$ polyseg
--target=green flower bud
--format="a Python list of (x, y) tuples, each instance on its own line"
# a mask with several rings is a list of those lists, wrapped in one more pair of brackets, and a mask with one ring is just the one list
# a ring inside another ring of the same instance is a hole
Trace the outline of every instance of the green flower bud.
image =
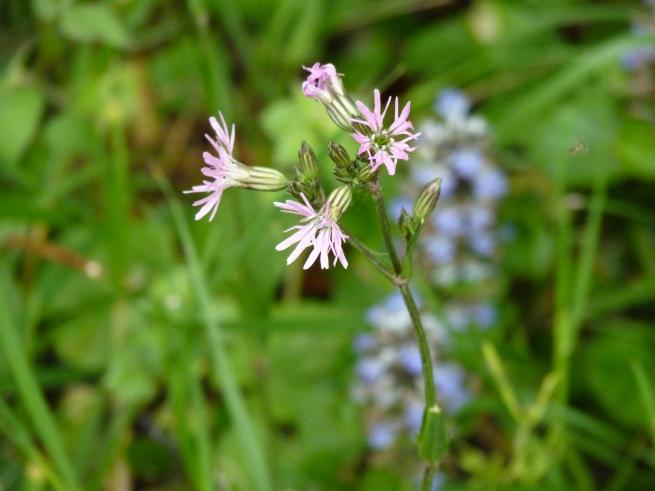
[(245, 175), (238, 180), (239, 186), (255, 190), (264, 191), (276, 191), (285, 189), (289, 184), (289, 182), (285, 175), (275, 169), (267, 167), (259, 167), (255, 166), (251, 167), (244, 166)]
[(352, 161), (349, 156), (347, 150), (342, 146), (336, 143), (330, 142), (328, 149), (329, 155), (338, 168), (347, 168), (352, 165)]
[(331, 192), (327, 200), (326, 205), (329, 215), (333, 220), (337, 221), (350, 206), (352, 199), (352, 190), (350, 185), (342, 185)]
[(429, 216), (434, 209), (439, 199), (442, 179), (438, 177), (424, 186), (419, 193), (414, 205), (414, 218), (421, 223)]
[(299, 159), (299, 163), (296, 170), (299, 180), (306, 182), (312, 182), (318, 180), (318, 168), (316, 156), (312, 148), (304, 140), (298, 153)]
[(357, 173), (357, 179), (362, 183), (366, 183), (372, 181), (375, 177), (377, 171), (373, 171), (370, 164), (367, 160), (360, 168)]
[(404, 237), (408, 240), (415, 232), (416, 227), (415, 226), (413, 217), (402, 207), (398, 221), (398, 225), (400, 230)]
[[(352, 129), (364, 135), (371, 135), (371, 128), (368, 126), (362, 123), (356, 122), (351, 122)], [(361, 115), (356, 117), (361, 118)]]

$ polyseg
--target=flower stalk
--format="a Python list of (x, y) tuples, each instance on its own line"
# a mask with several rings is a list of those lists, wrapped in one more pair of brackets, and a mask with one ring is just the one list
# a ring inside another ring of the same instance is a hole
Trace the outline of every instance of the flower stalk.
[[(427, 462), (424, 478), (424, 486), (431, 483), (436, 470), (436, 465), (447, 449), (447, 443), (443, 413), (437, 402), (437, 395), (434, 377), (434, 369), (429, 344), (418, 307), (409, 285), (411, 270), (411, 259), (413, 247), (421, 227), (407, 238), (407, 250), (402, 264), (394, 246), (383, 194), (378, 179), (369, 183), (368, 188), (374, 200), (386, 248), (393, 267), (393, 277), (389, 269), (380, 265), (378, 260), (365, 249), (356, 246), (374, 266), (389, 278), (398, 289), (402, 297), (410, 317), (415, 332), (421, 360), (424, 385), (425, 407), (421, 429), (418, 436), (419, 456)], [(422, 219), (433, 210), (437, 200), (440, 182), (436, 181), (435, 186), (425, 189), (433, 195), (429, 204), (424, 206)], [(419, 196), (418, 202), (427, 201), (427, 196)]]

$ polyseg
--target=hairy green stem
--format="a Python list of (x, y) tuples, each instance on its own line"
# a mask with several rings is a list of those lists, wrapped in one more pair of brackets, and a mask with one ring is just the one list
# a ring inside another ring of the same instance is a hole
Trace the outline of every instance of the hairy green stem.
[(397, 253), (393, 244), (391, 232), (382, 190), (379, 182), (376, 180), (369, 183), (368, 187), (372, 194), (381, 225), (383, 237), (393, 268), (396, 274), (401, 274), (402, 270), (402, 266)]
[(433, 407), (436, 403), (436, 392), (431, 355), (427, 338), (417, 306), (408, 284), (398, 286), (413, 324), (418, 342), (421, 357), (424, 380), (426, 407)]

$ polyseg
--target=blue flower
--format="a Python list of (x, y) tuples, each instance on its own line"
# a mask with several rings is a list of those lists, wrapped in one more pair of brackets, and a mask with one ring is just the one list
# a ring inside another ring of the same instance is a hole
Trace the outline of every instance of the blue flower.
[(405, 410), (404, 417), (405, 423), (409, 429), (411, 434), (415, 435), (419, 433), (422, 423), (424, 408), (423, 404), (417, 401), (411, 401)]
[(504, 196), (507, 191), (507, 181), (505, 175), (499, 170), (494, 168), (490, 168), (483, 172), (477, 175), (474, 181), (474, 194), (477, 199), (484, 200), (496, 200)]
[(467, 116), (471, 106), (471, 102), (465, 94), (455, 89), (448, 88), (441, 91), (434, 105), (435, 111), (447, 120), (454, 119), (461, 119)]
[(436, 366), (434, 372), (435, 384), (438, 394), (447, 410), (454, 412), (458, 411), (461, 407), (468, 403), (471, 397), (471, 392), (465, 387), (465, 373), (461, 367), (453, 363), (443, 363)]
[(368, 443), (370, 447), (376, 450), (382, 450), (390, 447), (394, 442), (396, 438), (397, 432), (396, 426), (390, 423), (375, 423), (370, 430), (368, 436)]
[(428, 254), (431, 260), (440, 265), (452, 262), (455, 256), (456, 250), (454, 241), (448, 238), (436, 235), (427, 237), (424, 244), (426, 253)]
[(474, 205), (468, 208), (467, 222), (468, 228), (467, 232), (470, 236), (493, 225), (495, 220), (494, 213), (492, 209), (486, 206), (480, 206)]
[(353, 341), (353, 347), (357, 353), (361, 353), (375, 348), (376, 344), (376, 340), (374, 336), (366, 333), (363, 333), (356, 336)]
[(419, 350), (416, 346), (408, 345), (400, 349), (398, 353), (398, 362), (408, 374), (416, 376), (422, 373), (422, 362)]
[(451, 154), (452, 164), (457, 173), (461, 176), (470, 179), (476, 175), (484, 163), (484, 158), (478, 149), (469, 148), (456, 151)]
[(357, 364), (357, 373), (362, 382), (366, 384), (372, 384), (376, 382), (382, 374), (384, 369), (383, 365), (380, 360), (372, 358), (365, 358), (360, 360)]
[(459, 331), (463, 330), (470, 322), (470, 312), (464, 306), (456, 304), (447, 306), (445, 313), (449, 326), (453, 329)]
[(448, 206), (441, 209), (437, 209), (433, 215), (431, 221), (440, 233), (453, 237), (460, 235), (465, 231), (465, 223), (463, 214), (461, 209), (455, 206)]
[(496, 306), (489, 302), (482, 302), (473, 307), (473, 317), (478, 326), (482, 328), (487, 328), (493, 325), (496, 321), (498, 316), (498, 312)]
[(473, 251), (477, 254), (483, 257), (491, 257), (495, 249), (496, 243), (494, 237), (490, 234), (486, 232), (482, 232), (473, 235), (470, 239), (470, 244)]
[(651, 62), (655, 62), (655, 51), (652, 47), (644, 46), (645, 47), (636, 48), (623, 54), (621, 58), (621, 63), (624, 69), (628, 71), (634, 71), (646, 64)]

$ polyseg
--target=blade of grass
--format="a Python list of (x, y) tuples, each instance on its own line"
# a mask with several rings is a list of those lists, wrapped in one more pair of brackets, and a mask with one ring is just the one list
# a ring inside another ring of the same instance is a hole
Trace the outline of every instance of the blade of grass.
[(174, 196), (168, 181), (160, 171), (155, 170), (154, 175), (166, 198), (185, 254), (188, 271), (204, 322), (205, 332), (209, 343), (211, 360), (215, 376), (224, 395), (228, 411), (235, 426), (237, 439), (245, 459), (244, 466), (253, 483), (255, 489), (262, 491), (271, 491), (272, 487), (263, 449), (257, 437), (254, 424), (250, 416), (245, 402), (239, 390), (235, 376), (224, 345), (223, 333), (215, 316), (210, 294), (202, 267), (181, 206)]
[(482, 350), (485, 362), (497, 386), (502, 400), (513, 419), (520, 424), (524, 421), (524, 412), (513, 388), (512, 387), (503, 364), (497, 352), (492, 344), (488, 341), (483, 343)]
[(5, 296), (0, 294), (0, 343), (10, 370), (14, 378), (19, 395), (34, 425), (39, 437), (66, 485), (67, 489), (74, 491), (80, 489), (76, 475), (64, 448), (53, 416), (40, 389), (20, 342), (19, 336), (15, 326), (9, 316), (9, 311)]
[(655, 447), (655, 390), (652, 385), (642, 363), (637, 361), (630, 364), (636, 381), (646, 417), (646, 425), (649, 431), (653, 446)]
[(580, 256), (575, 274), (575, 282), (573, 291), (572, 312), (572, 320), (573, 328), (570, 334), (573, 338), (570, 344), (574, 344), (582, 322), (585, 316), (585, 310), (590, 290), (594, 263), (596, 258), (601, 229), (601, 225), (607, 193), (607, 164), (603, 162), (597, 166), (597, 174), (594, 184), (593, 194), (587, 217), (585, 228), (582, 237)]
[[(191, 422), (189, 411), (190, 404), (187, 392), (185, 369), (178, 363), (172, 367), (168, 383), (168, 391), (174, 419), (174, 428), (184, 464), (188, 475), (195, 489), (203, 490), (212, 489), (211, 469), (207, 472), (208, 466), (203, 464), (208, 460), (204, 457), (198, 457), (199, 450), (206, 447), (199, 443), (199, 439), (208, 437), (197, 431), (189, 431), (188, 427)], [(197, 412), (194, 407), (193, 414)]]
[(193, 488), (202, 491), (211, 491), (214, 487), (211, 462), (212, 456), (210, 431), (200, 379), (194, 375), (187, 333), (178, 331), (174, 325), (167, 324), (168, 335), (172, 345), (168, 374), (168, 395), (174, 418), (174, 429), (181, 453), (183, 462), (190, 480), (193, 484)]
[(21, 423), (0, 397), (0, 431), (6, 434), (7, 438), (29, 459), (37, 464), (55, 489), (59, 491), (67, 491), (66, 486), (61, 478), (37, 448), (30, 436), (29, 432)]

